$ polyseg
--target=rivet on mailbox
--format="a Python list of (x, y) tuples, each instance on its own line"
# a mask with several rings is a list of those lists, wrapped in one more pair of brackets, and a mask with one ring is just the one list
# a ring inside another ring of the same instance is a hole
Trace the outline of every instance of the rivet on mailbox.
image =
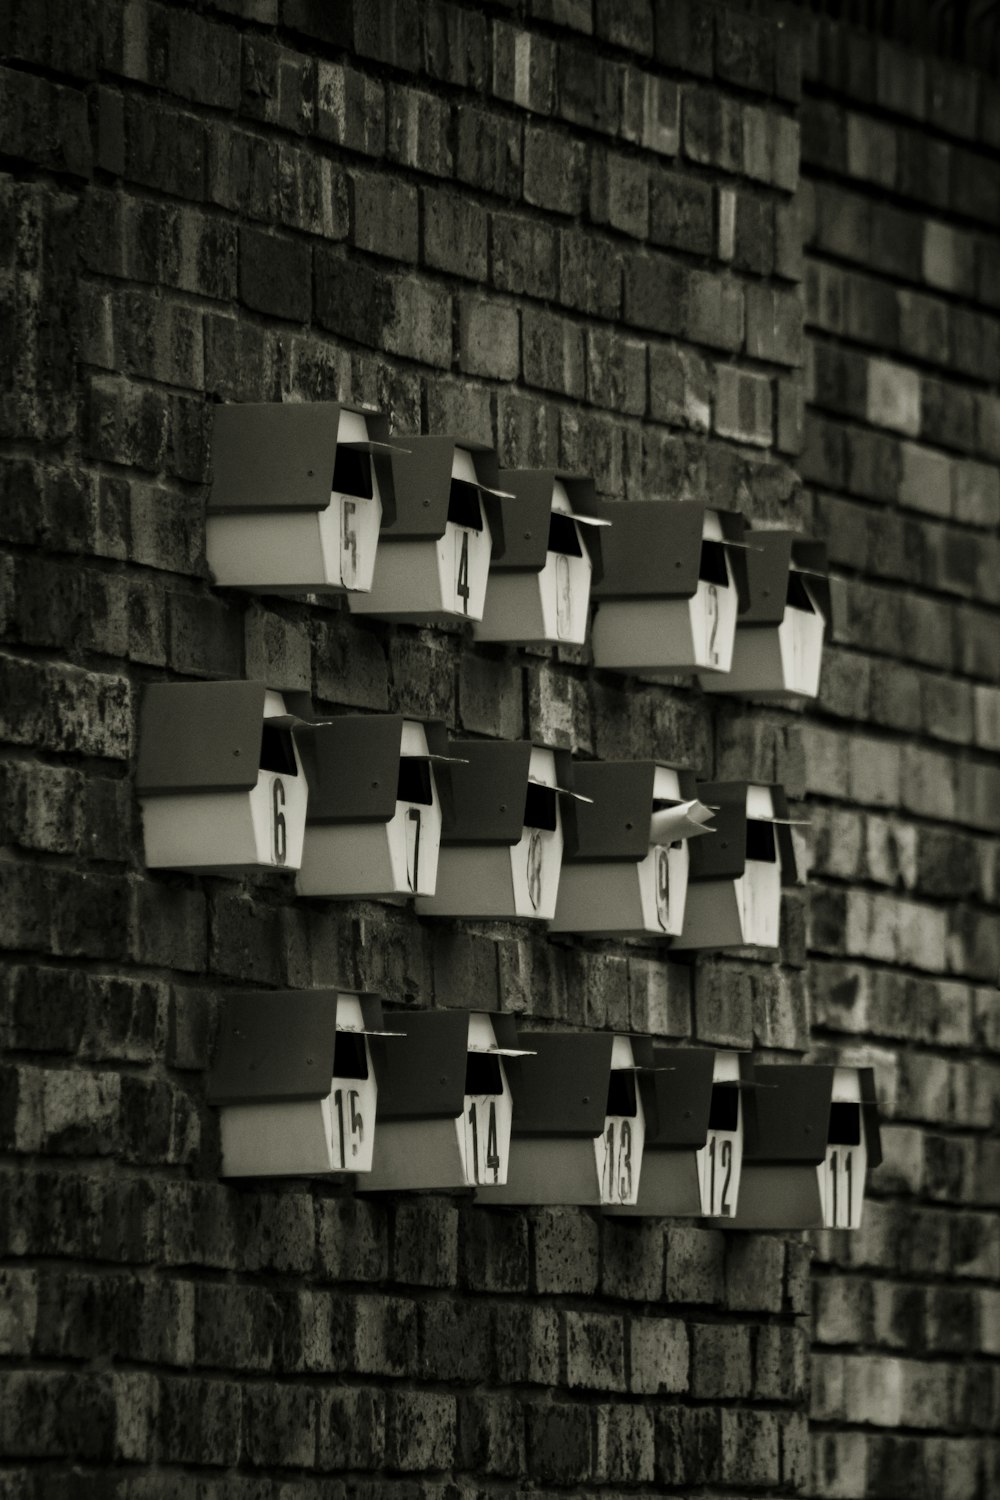
[(739, 603), (745, 595), (743, 516), (736, 512), (710, 509), (697, 502), (652, 500), (599, 505), (595, 513), (614, 522), (602, 543), (603, 576), (591, 589), (597, 607), (592, 627), (592, 647), (595, 666), (651, 676), (696, 671), (729, 672)]
[(590, 513), (594, 503), (594, 481), (552, 470), (500, 470), (496, 477), (500, 489), (512, 493), (498, 502), (503, 519), (503, 548), (495, 546), (482, 621), (474, 627), (475, 640), (532, 644), (556, 643), (581, 644), (586, 640), (592, 575), (601, 577), (600, 531), (611, 523)]
[(748, 1123), (740, 1198), (734, 1227), (752, 1229), (859, 1228), (861, 1221), (867, 1171), (877, 1166), (882, 1159), (874, 1076), (872, 1069), (818, 1065), (757, 1065), (755, 1110)]
[(387, 418), (332, 402), (221, 405), (215, 408), (213, 434), (213, 481), (207, 508), (206, 555), (217, 584), (273, 593), (366, 591), (370, 588), (383, 515), (393, 515), (392, 480)]
[(604, 935), (656, 935), (675, 938), (681, 933), (687, 896), (690, 840), (714, 832), (708, 823), (712, 811), (696, 799), (694, 773), (652, 761), (575, 762), (573, 788), (592, 800), (573, 804), (566, 812), (567, 840), (553, 930)]
[(510, 1165), (505, 1186), (479, 1188), (476, 1199), (485, 1203), (606, 1205), (634, 1203), (639, 1190), (647, 1111), (650, 1102), (652, 1046), (647, 1039), (604, 1033), (519, 1032), (519, 1044), (534, 1055), (513, 1060), (510, 1068), (514, 1107)]
[(831, 622), (831, 598), (825, 545), (784, 530), (749, 532), (746, 561), (749, 601), (738, 617), (732, 662), (728, 676), (708, 673), (700, 679), (705, 691), (781, 698), (797, 696), (813, 698), (818, 694), (824, 636)]
[(297, 869), (301, 860), (308, 793), (297, 738), (312, 727), (286, 713), (282, 696), (258, 682), (149, 683), (144, 690), (139, 725), (139, 749), (136, 784), (142, 810), (145, 861), (149, 868), (186, 869), (201, 873), (227, 873), (261, 867)]
[(407, 1190), (470, 1187), (480, 1183), (504, 1183), (508, 1169), (512, 1105), (506, 1070), (509, 1059), (524, 1055), (511, 1017), (490, 1012), (394, 1012), (387, 1023), (403, 1035), (387, 1038), (384, 1045), (385, 1067), (372, 1172), (363, 1186), (377, 1190)]
[(208, 1102), (220, 1106), (222, 1177), (370, 1172), (376, 1122), (378, 1038), (386, 1034), (379, 996), (331, 988), (310, 991), (236, 992), (224, 995), (216, 1056), (208, 1083)]

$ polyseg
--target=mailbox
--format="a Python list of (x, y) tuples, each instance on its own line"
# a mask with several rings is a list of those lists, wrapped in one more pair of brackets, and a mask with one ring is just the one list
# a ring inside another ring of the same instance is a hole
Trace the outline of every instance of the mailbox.
[(614, 522), (603, 541), (603, 576), (591, 589), (597, 606), (592, 627), (594, 665), (651, 676), (694, 671), (729, 672), (739, 603), (745, 595), (744, 520), (739, 513), (706, 508), (698, 502), (650, 501), (602, 505), (596, 513)]
[(258, 682), (151, 683), (145, 688), (139, 722), (139, 750), (136, 784), (141, 806), (146, 866), (185, 869), (200, 873), (231, 873), (262, 867), (297, 869), (301, 861), (308, 793), (296, 735), (308, 727), (286, 712), (282, 696)]
[(574, 787), (592, 801), (574, 805), (567, 815), (567, 842), (552, 930), (606, 936), (639, 935), (680, 936), (684, 920), (689, 867), (688, 840), (713, 831), (706, 825), (711, 811), (696, 799), (694, 773), (652, 761), (578, 762), (574, 769)]
[(650, 1101), (652, 1046), (647, 1039), (604, 1033), (520, 1032), (519, 1041), (531, 1054), (511, 1062), (514, 1115), (510, 1165), (505, 1185), (480, 1187), (476, 1198), (486, 1203), (603, 1205), (635, 1203), (639, 1189), (647, 1111)]
[(332, 402), (222, 405), (215, 408), (213, 430), (213, 479), (206, 516), (206, 557), (217, 584), (272, 593), (370, 590), (381, 521), (394, 512), (387, 418)]
[(581, 644), (586, 640), (592, 574), (601, 577), (600, 530), (611, 523), (590, 513), (594, 504), (594, 481), (553, 470), (501, 470), (496, 482), (511, 495), (498, 502), (503, 519), (503, 550), (494, 550), (483, 617), (474, 628), (475, 640), (536, 644), (556, 643)]
[(815, 698), (818, 692), (824, 636), (831, 619), (831, 600), (825, 545), (788, 531), (753, 531), (746, 557), (748, 602), (738, 616), (734, 648), (729, 675), (707, 674), (700, 681), (706, 691), (782, 698), (796, 696)]
[(867, 1171), (882, 1161), (874, 1076), (871, 1068), (791, 1065), (757, 1065), (755, 1111), (748, 1123), (741, 1190), (735, 1227), (752, 1229), (855, 1228), (860, 1227)]
[(441, 794), (447, 795), (447, 776), (451, 762), (444, 725), (420, 722), (392, 714), (345, 715), (315, 726), (305, 745), (305, 763), (310, 793), (302, 861), (296, 884), (298, 894), (334, 897), (374, 897), (401, 900), (413, 895), (433, 895), (436, 883), (442, 819)]
[(367, 1172), (371, 1170), (378, 1088), (371, 1038), (385, 1036), (380, 998), (372, 994), (332, 989), (308, 991), (238, 992), (225, 995), (216, 1058), (208, 1082), (208, 1102), (220, 1106), (222, 1177)]
[(501, 742), (452, 740), (450, 751), (464, 762), (452, 769), (450, 806), (444, 813), (436, 890), (416, 903), (419, 914), (490, 918), (550, 919), (555, 911), (563, 850), (561, 800), (575, 795), (566, 784), (572, 773), (570, 756), (535, 746), (527, 741)]
[(492, 547), (502, 547), (502, 521), (496, 502), (500, 496), (493, 486), (496, 465), (492, 449), (447, 436), (427, 435), (393, 441), (391, 459), (395, 509), (392, 519), (383, 523), (370, 594), (349, 596), (350, 611), (392, 620), (429, 623), (450, 619), (482, 619)]
[(798, 820), (790, 819), (782, 786), (733, 782), (699, 784), (699, 796), (715, 810), (715, 837), (697, 841), (692, 847), (684, 925), (677, 945), (682, 948), (719, 948), (735, 946), (778, 947), (782, 885), (794, 884), (797, 878), (790, 829)]
[(384, 1042), (385, 1067), (372, 1172), (363, 1186), (379, 1190), (406, 1190), (469, 1187), (481, 1183), (501, 1184), (507, 1179), (512, 1110), (505, 1060), (522, 1056), (512, 1017), (497, 1014), (447, 1011), (393, 1013), (389, 1023), (401, 1033)]
[(725, 1221), (734, 1218), (739, 1194), (745, 1131), (745, 1100), (753, 1095), (746, 1090), (753, 1072), (750, 1055), (695, 1047), (675, 1048), (653, 1046), (655, 1104), (646, 1123), (646, 1139), (640, 1190), (635, 1204), (610, 1211), (630, 1215), (706, 1216)]

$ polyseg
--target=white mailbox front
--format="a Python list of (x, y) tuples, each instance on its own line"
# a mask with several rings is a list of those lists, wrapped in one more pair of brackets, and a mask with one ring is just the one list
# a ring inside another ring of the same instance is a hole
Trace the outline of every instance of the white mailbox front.
[(500, 498), (493, 484), (496, 468), (495, 455), (486, 446), (447, 436), (428, 435), (393, 440), (392, 463), (394, 515), (383, 522), (370, 594), (349, 596), (351, 612), (411, 623), (432, 623), (452, 619), (476, 621), (482, 619), (494, 534), (501, 543), (502, 522), (495, 502)]
[(224, 995), (216, 1055), (208, 1082), (208, 1103), (219, 1105), (223, 1177), (294, 1175), (370, 1171), (375, 1133), (378, 1089), (373, 1038), (385, 1035), (379, 996), (330, 988), (309, 991), (235, 992)]
[(594, 503), (594, 481), (553, 470), (501, 470), (497, 476), (499, 488), (511, 494), (498, 501), (502, 519), (502, 549), (495, 545), (482, 621), (474, 627), (475, 640), (540, 645), (551, 643), (581, 644), (586, 640), (592, 575), (601, 576), (600, 530), (611, 523), (590, 513)]
[(748, 601), (738, 617), (732, 661), (728, 675), (708, 674), (700, 678), (704, 691), (750, 696), (815, 698), (818, 694), (824, 636), (831, 622), (831, 599), (825, 546), (790, 531), (751, 531), (746, 557)]
[(742, 1185), (735, 1227), (753, 1229), (860, 1228), (867, 1172), (882, 1161), (874, 1072), (869, 1068), (781, 1064), (756, 1066), (755, 1116), (745, 1147)]
[(415, 908), (422, 915), (549, 920), (555, 911), (563, 851), (561, 799), (576, 795), (566, 784), (573, 773), (568, 756), (521, 741), (506, 742), (452, 740), (449, 751), (462, 763), (454, 765), (450, 774), (451, 796), (443, 818), (437, 885), (434, 895), (419, 899)]
[(596, 512), (614, 523), (603, 541), (603, 576), (591, 589), (597, 606), (592, 627), (592, 646), (595, 666), (651, 676), (696, 671), (729, 672), (740, 599), (745, 593), (743, 518), (739, 513), (706, 508), (701, 503), (652, 500), (601, 505)]
[(567, 843), (552, 929), (600, 936), (645, 935), (679, 937), (683, 926), (688, 884), (688, 840), (713, 831), (707, 824), (711, 813), (696, 797), (693, 772), (650, 761), (578, 762), (574, 765), (574, 789), (591, 800), (574, 804), (567, 814)]
[(370, 590), (383, 514), (393, 515), (392, 478), (387, 418), (334, 402), (221, 405), (213, 410), (213, 479), (206, 516), (206, 557), (218, 585), (272, 593), (365, 591)]
[(148, 868), (186, 869), (199, 873), (233, 873), (262, 867), (297, 869), (301, 863), (308, 789), (296, 735), (311, 728), (286, 713), (282, 695), (257, 682), (149, 683), (144, 690), (139, 725), (139, 750), (136, 783), (142, 814), (145, 860)]
[(436, 884), (441, 831), (441, 792), (452, 762), (444, 726), (389, 714), (344, 715), (315, 726), (305, 744), (305, 764), (310, 788), (309, 805), (301, 867), (295, 886), (300, 895), (348, 898), (373, 897), (394, 901), (433, 893)]
[(635, 1203), (640, 1184), (652, 1050), (647, 1039), (604, 1033), (519, 1032), (519, 1044), (531, 1054), (511, 1063), (514, 1116), (510, 1164), (505, 1185), (480, 1187), (476, 1199), (485, 1203), (610, 1205)]
[(406, 1190), (472, 1187), (482, 1183), (501, 1184), (506, 1180), (510, 1149), (512, 1105), (505, 1060), (523, 1055), (511, 1016), (479, 1012), (441, 1011), (437, 1012), (394, 1012), (387, 1022), (402, 1035), (387, 1037), (384, 1046), (385, 1070), (379, 1108), (379, 1124), (372, 1170), (364, 1185), (375, 1190)]
[(790, 819), (783, 789), (779, 784), (725, 783), (699, 783), (699, 796), (715, 810), (715, 837), (698, 841), (692, 846), (686, 912), (678, 947), (714, 949), (737, 946), (778, 947), (782, 885), (793, 885), (797, 878), (790, 828), (799, 820)]

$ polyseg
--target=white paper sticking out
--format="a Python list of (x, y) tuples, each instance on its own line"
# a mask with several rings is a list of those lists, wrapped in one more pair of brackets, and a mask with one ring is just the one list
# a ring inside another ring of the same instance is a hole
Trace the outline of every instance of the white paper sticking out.
[(706, 826), (713, 815), (712, 809), (695, 799), (652, 812), (650, 826), (650, 844), (665, 844), (714, 832), (713, 828)]

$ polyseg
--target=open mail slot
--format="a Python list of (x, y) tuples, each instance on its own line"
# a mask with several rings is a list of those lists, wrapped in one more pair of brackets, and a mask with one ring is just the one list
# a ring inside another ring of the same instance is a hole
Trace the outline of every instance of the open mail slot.
[(642, 1179), (636, 1204), (611, 1211), (632, 1215), (704, 1216), (730, 1221), (735, 1216), (740, 1186), (744, 1140), (744, 1121), (752, 1066), (748, 1055), (702, 1048), (653, 1047), (655, 1105), (647, 1120)]
[(201, 873), (229, 873), (262, 867), (297, 869), (301, 861), (308, 792), (296, 736), (310, 728), (286, 713), (282, 696), (258, 682), (204, 682), (147, 684), (141, 705), (136, 783), (142, 814), (146, 866), (191, 870)]
[(601, 505), (596, 512), (614, 523), (602, 542), (603, 576), (591, 589), (597, 606), (592, 628), (592, 644), (595, 666), (650, 675), (690, 671), (729, 672), (740, 599), (745, 596), (744, 520), (740, 513), (710, 509), (696, 502), (653, 501)]
[(552, 930), (602, 935), (656, 935), (676, 938), (682, 931), (687, 893), (689, 860), (688, 841), (708, 832), (709, 809), (696, 799), (694, 773), (650, 761), (616, 762), (576, 762), (574, 769), (574, 788), (591, 799), (590, 803), (575, 803), (567, 813), (567, 841)]
[(487, 447), (451, 437), (428, 435), (392, 441), (394, 516), (383, 524), (370, 594), (349, 596), (350, 611), (388, 619), (424, 623), (456, 618), (476, 621), (482, 619), (492, 547), (502, 545), (502, 521), (496, 504), (495, 457)]
[(524, 741), (502, 742), (452, 740), (450, 751), (463, 762), (451, 769), (451, 801), (444, 814), (436, 892), (416, 902), (420, 914), (478, 917), (551, 919), (555, 909), (563, 851), (561, 802), (575, 794), (566, 785), (572, 773), (569, 757)]
[(378, 1090), (374, 1039), (385, 1034), (380, 999), (373, 994), (332, 989), (306, 991), (236, 992), (224, 996), (216, 1056), (208, 1081), (208, 1101), (220, 1107), (222, 1177), (370, 1172)]
[(534, 644), (557, 643), (582, 644), (586, 638), (592, 575), (601, 576), (600, 533), (610, 522), (591, 513), (594, 502), (594, 481), (551, 470), (501, 470), (496, 478), (500, 489), (511, 494), (498, 502), (503, 519), (503, 548), (494, 548), (483, 618), (473, 629), (476, 640)]
[(476, 1197), (486, 1203), (611, 1205), (634, 1203), (639, 1190), (652, 1063), (652, 1046), (646, 1039), (603, 1033), (520, 1032), (518, 1043), (532, 1054), (511, 1062), (511, 1079), (514, 1101), (514, 1118), (510, 1165), (505, 1186), (481, 1186)]
[(686, 910), (679, 948), (719, 948), (735, 946), (778, 947), (782, 886), (796, 883), (796, 868), (790, 828), (796, 820), (790, 819), (782, 786), (735, 782), (698, 784), (699, 796), (714, 809), (714, 837), (697, 841), (692, 845)]
[(222, 405), (215, 408), (213, 431), (213, 480), (206, 517), (206, 557), (217, 584), (272, 593), (365, 591), (370, 589), (382, 519), (393, 514), (392, 479), (387, 418), (332, 402)]
[(815, 1065), (760, 1065), (755, 1069), (756, 1097), (744, 1154), (743, 1177), (735, 1227), (753, 1229), (860, 1228), (867, 1172), (882, 1160), (874, 1075), (872, 1069)]
[(748, 601), (738, 616), (733, 656), (728, 676), (707, 675), (701, 679), (705, 691), (776, 697), (814, 697), (818, 694), (824, 636), (831, 619), (831, 601), (825, 545), (788, 531), (753, 531), (749, 537), (751, 545), (746, 554)]
[(475, 1186), (481, 1183), (502, 1184), (507, 1178), (512, 1113), (511, 1092), (506, 1072), (508, 1060), (522, 1055), (512, 1018), (500, 1014), (449, 1012), (395, 1012), (388, 1023), (403, 1035), (386, 1038), (384, 1086), (380, 1098), (378, 1131), (372, 1171), (363, 1186), (380, 1190), (408, 1190)]
[(316, 726), (305, 744), (305, 765), (311, 791), (301, 867), (295, 887), (301, 895), (395, 899), (433, 894), (436, 884), (442, 820), (441, 797), (452, 761), (444, 726), (387, 715), (345, 715)]

